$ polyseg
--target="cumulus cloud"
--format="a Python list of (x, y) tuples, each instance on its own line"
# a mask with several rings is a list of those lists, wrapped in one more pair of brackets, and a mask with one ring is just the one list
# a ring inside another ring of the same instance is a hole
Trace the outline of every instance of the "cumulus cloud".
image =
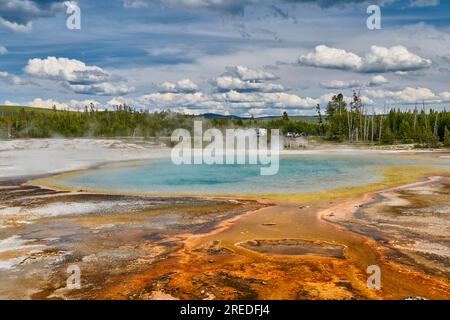
[(324, 45), (320, 45), (316, 47), (314, 52), (308, 53), (300, 56), (298, 61), (301, 65), (324, 68), (347, 70), (364, 73), (403, 72), (419, 70), (430, 67), (432, 62), (428, 59), (423, 58), (411, 52), (404, 46), (394, 46), (389, 48), (378, 46), (372, 46), (367, 54), (363, 57), (358, 56), (357, 54), (340, 49), (328, 47)]
[(237, 66), (231, 66), (226, 68), (227, 72), (227, 74), (233, 77), (238, 78), (244, 81), (265, 81), (276, 80), (280, 78), (273, 74), (272, 73), (261, 70), (252, 69), (244, 66), (239, 65)]
[(450, 102), (450, 92), (443, 92), (439, 94), (439, 95), (443, 102)]
[(385, 84), (389, 82), (384, 76), (380, 75), (372, 76), (368, 82), (363, 82), (356, 80), (348, 81), (334, 80), (327, 82), (322, 82), (320, 83), (320, 87), (327, 89), (349, 89), (365, 87), (365, 86), (372, 87), (379, 86)]
[(282, 92), (287, 90), (282, 85), (265, 82), (268, 80), (275, 80), (279, 78), (271, 73), (261, 70), (253, 69), (241, 66), (226, 67), (226, 72), (220, 76), (210, 79), (209, 82), (217, 92), (235, 91), (240, 92)]
[(215, 89), (217, 91), (221, 92), (233, 90), (240, 92), (280, 92), (286, 90), (282, 85), (262, 82), (243, 81), (239, 78), (228, 76), (220, 76), (210, 80), (209, 82)]
[(9, 83), (13, 85), (22, 85), (26, 84), (26, 80), (25, 82), (21, 77), (5, 72), (0, 71), (0, 79), (4, 79), (5, 80)]
[[(361, 95), (360, 98), (362, 104), (366, 106), (375, 105), (375, 101), (372, 100), (372, 99), (365, 95)], [(351, 101), (350, 99), (349, 101)]]
[(129, 105), (133, 104), (133, 101), (130, 100), (123, 97), (115, 97), (108, 101), (106, 105), (109, 107), (121, 105)]
[(96, 66), (88, 66), (81, 61), (73, 59), (52, 57), (44, 59), (30, 59), (24, 70), (28, 74), (37, 78), (58, 81), (63, 83), (70, 88), (76, 93), (99, 95), (122, 95), (134, 91), (134, 88), (125, 84), (112, 83), (110, 74), (101, 68)]
[(32, 21), (36, 19), (54, 16), (55, 13), (63, 9), (63, 0), (0, 0), (0, 25), (16, 32), (26, 32), (32, 30)]
[(332, 48), (324, 45), (320, 45), (315, 47), (315, 52), (300, 56), (298, 60), (300, 64), (308, 66), (321, 67), (323, 68), (359, 70), (363, 63), (363, 59), (354, 53), (348, 52), (342, 49)]
[(31, 31), (32, 29), (32, 22), (29, 22), (25, 24), (20, 24), (15, 22), (11, 22), (0, 17), (0, 26), (2, 26), (10, 30), (15, 32), (26, 33)]
[(161, 91), (161, 92), (168, 93), (193, 93), (199, 90), (199, 86), (189, 79), (184, 79), (177, 82), (164, 82), (160, 85)]
[(371, 78), (368, 84), (370, 86), (377, 86), (385, 84), (389, 82), (384, 76), (380, 75), (376, 75)]
[(209, 104), (225, 105), (228, 110), (240, 110), (248, 113), (250, 109), (259, 110), (265, 109), (267, 111), (271, 109), (311, 109), (317, 105), (321, 100), (307, 97), (304, 98), (292, 93), (287, 93), (288, 89), (281, 85), (268, 82), (267, 81), (279, 79), (278, 76), (263, 70), (253, 69), (239, 65), (226, 68), (226, 72), (220, 76), (210, 79), (209, 83), (212, 85), (214, 94), (209, 97)]
[(244, 104), (250, 106), (257, 106), (269, 108), (269, 107), (282, 108), (290, 108), (294, 107), (301, 108), (312, 108), (320, 102), (318, 99), (306, 98), (302, 98), (294, 94), (290, 94), (285, 92), (263, 93), (260, 92), (256, 93), (242, 93), (235, 91), (230, 91), (225, 93), (217, 94), (213, 96), (214, 100), (220, 102), (227, 102), (241, 106)]
[(147, 105), (151, 105), (164, 106), (168, 107), (180, 105), (181, 106), (197, 106), (202, 104), (208, 100), (204, 93), (200, 92), (190, 93), (163, 93), (159, 92), (141, 96), (139, 99), (140, 102)]
[(6, 47), (2, 46), (0, 46), (0, 55), (4, 55), (4, 54), (8, 53), (8, 51)]
[(366, 55), (363, 71), (367, 72), (412, 71), (427, 68), (431, 66), (431, 60), (423, 58), (413, 53), (409, 52), (407, 48), (402, 46), (394, 46), (390, 48), (376, 46), (372, 46), (370, 52)]
[(110, 74), (106, 72), (102, 69), (96, 66), (88, 66), (82, 62), (74, 59), (51, 57), (44, 59), (35, 58), (29, 60), (27, 66), (25, 67), (25, 71), (32, 76), (40, 78), (64, 81), (66, 81), (71, 84), (88, 84), (104, 82), (110, 79)]
[(30, 106), (40, 108), (51, 109), (54, 107), (58, 110), (66, 110), (68, 107), (68, 105), (64, 103), (51, 99), (47, 99), (37, 98), (35, 99), (29, 103)]
[(169, 109), (180, 112), (190, 113), (219, 112), (223, 114), (229, 113), (245, 114), (251, 109), (266, 109), (266, 110), (287, 108), (292, 109), (311, 109), (321, 100), (310, 98), (303, 98), (297, 95), (288, 93), (282, 85), (269, 83), (265, 81), (279, 79), (273, 73), (241, 66), (227, 67), (225, 73), (208, 81), (212, 87), (212, 93), (201, 92), (197, 85), (187, 79), (176, 82), (167, 82), (160, 85), (160, 91), (141, 96), (136, 101), (139, 107), (151, 110), (160, 110)]
[(84, 100), (71, 100), (67, 103), (69, 108), (69, 110), (84, 111), (85, 107), (88, 106), (88, 107), (92, 105), (97, 109), (101, 108), (102, 106), (102, 104), (98, 101), (91, 99), (88, 99)]
[[(283, 91), (269, 92), (254, 90), (247, 91), (229, 90), (218, 90), (213, 82), (213, 91), (209, 93), (199, 91), (193, 92), (157, 92), (144, 95), (131, 102), (132, 105), (142, 109), (157, 111), (169, 109), (178, 112), (192, 114), (200, 114), (209, 112), (225, 114), (252, 115), (268, 115), (281, 114), (282, 111), (287, 110), (294, 114), (304, 114), (307, 110), (311, 110), (315, 108), (317, 104), (325, 104), (329, 102), (333, 95), (339, 93), (330, 93), (317, 98), (307, 97), (302, 97), (296, 94)], [(266, 78), (272, 80), (275, 76), (266, 74), (262, 76), (262, 74), (249, 76), (246, 72), (246, 75), (242, 74), (238, 76), (254, 80)], [(365, 105), (372, 105), (376, 103), (366, 95), (362, 95), (361, 99)], [(223, 75), (214, 79), (222, 77), (228, 77), (234, 80), (238, 79), (242, 82), (247, 83), (237, 77), (225, 76)], [(115, 104), (120, 104), (124, 101), (113, 99)], [(248, 83), (265, 84), (264, 82), (255, 82), (247, 81)], [(352, 97), (345, 97), (349, 102)], [(232, 72), (229, 67), (227, 72)]]
[(86, 85), (70, 85), (70, 87), (75, 93), (93, 95), (103, 95), (107, 96), (118, 95), (124, 95), (134, 91), (135, 89), (134, 87), (124, 84), (115, 84), (107, 82), (102, 83)]
[(75, 100), (71, 100), (67, 102), (62, 102), (51, 99), (36, 98), (27, 104), (31, 106), (39, 108), (51, 109), (56, 108), (54, 109), (59, 110), (84, 111), (85, 106), (89, 106), (93, 104), (95, 108), (101, 107), (101, 103), (95, 100), (81, 100), (83, 101)]
[(327, 89), (347, 89), (356, 88), (361, 86), (361, 84), (359, 81), (355, 80), (346, 82), (347, 81), (333, 80), (332, 81), (326, 82), (322, 82), (320, 83), (320, 87)]
[(390, 102), (398, 102), (409, 103), (423, 102), (439, 103), (443, 100), (431, 90), (427, 88), (419, 87), (407, 87), (399, 91), (381, 90), (366, 90), (366, 93), (373, 98), (384, 99)]
[(281, 109), (300, 110), (311, 109), (321, 102), (319, 99), (308, 98), (303, 98), (297, 95), (284, 92), (277, 92), (247, 91), (244, 92), (235, 90), (219, 91), (215, 88), (213, 93), (210, 94), (198, 91), (194, 92), (157, 92), (141, 96), (134, 102), (138, 107), (150, 110), (165, 110), (170, 109), (178, 112), (198, 114), (208, 112), (218, 112), (222, 114), (248, 114), (250, 109), (259, 110), (265, 109), (268, 113), (280, 112)]
[(234, 103), (239, 102), (254, 102), (257, 100), (254, 95), (252, 95), (247, 93), (243, 93), (232, 90), (227, 92), (214, 95), (214, 99), (217, 101), (228, 102)]

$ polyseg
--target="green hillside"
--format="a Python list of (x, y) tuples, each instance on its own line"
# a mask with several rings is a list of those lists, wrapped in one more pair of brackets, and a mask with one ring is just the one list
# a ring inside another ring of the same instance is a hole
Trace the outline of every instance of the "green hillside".
[(24, 106), (1, 106), (0, 104), (0, 112), (7, 113), (16, 113), (22, 111), (20, 110), (24, 110), (26, 112), (35, 112), (44, 113), (53, 112), (55, 111), (51, 109), (41, 108), (32, 107)]

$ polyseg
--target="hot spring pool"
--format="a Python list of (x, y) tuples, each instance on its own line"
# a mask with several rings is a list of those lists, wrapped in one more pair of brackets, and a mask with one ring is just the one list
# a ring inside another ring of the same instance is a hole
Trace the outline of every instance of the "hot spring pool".
[(102, 168), (84, 172), (76, 176), (58, 181), (58, 185), (65, 187), (116, 192), (155, 194), (200, 194), (204, 195), (233, 194), (293, 194), (315, 192), (344, 187), (363, 185), (379, 181), (382, 177), (379, 172), (381, 167), (388, 165), (419, 165), (432, 164), (427, 161), (397, 156), (377, 155), (358, 155), (354, 154), (336, 155), (318, 154), (314, 155), (290, 156), (281, 157), (279, 170), (278, 174), (271, 176), (261, 176), (259, 165), (175, 165), (169, 159), (145, 161), (138, 164)]

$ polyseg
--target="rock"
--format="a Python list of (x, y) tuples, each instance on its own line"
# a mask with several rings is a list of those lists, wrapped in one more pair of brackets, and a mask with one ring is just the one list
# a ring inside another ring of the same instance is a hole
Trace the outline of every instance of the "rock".
[(426, 298), (418, 296), (408, 296), (401, 299), (402, 300), (427, 300)]

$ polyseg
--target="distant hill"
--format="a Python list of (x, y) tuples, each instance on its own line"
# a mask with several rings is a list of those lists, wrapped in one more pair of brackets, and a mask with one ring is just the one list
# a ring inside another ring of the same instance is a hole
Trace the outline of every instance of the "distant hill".
[[(242, 117), (234, 115), (224, 115), (212, 113), (206, 113), (201, 115), (203, 118), (212, 120), (213, 119), (222, 120), (220, 119), (241, 120), (253, 120), (249, 117)], [(289, 116), (290, 119), (295, 120), (300, 120), (308, 122), (317, 122), (318, 120), (317, 116), (305, 116), (301, 115), (295, 116)], [(253, 119), (257, 120), (274, 120), (279, 119), (282, 117), (280, 116), (265, 116), (261, 117), (254, 117)]]
[(22, 111), (20, 110), (24, 110), (26, 112), (40, 112), (44, 113), (53, 112), (53, 110), (52, 109), (42, 108), (33, 107), (25, 106), (1, 106), (0, 104), (0, 113), (16, 113)]
[(211, 113), (207, 113), (200, 115), (200, 116), (206, 119), (215, 119), (219, 120), (224, 119), (236, 120), (240, 120), (251, 119), (249, 118), (241, 117), (233, 115), (223, 115)]

